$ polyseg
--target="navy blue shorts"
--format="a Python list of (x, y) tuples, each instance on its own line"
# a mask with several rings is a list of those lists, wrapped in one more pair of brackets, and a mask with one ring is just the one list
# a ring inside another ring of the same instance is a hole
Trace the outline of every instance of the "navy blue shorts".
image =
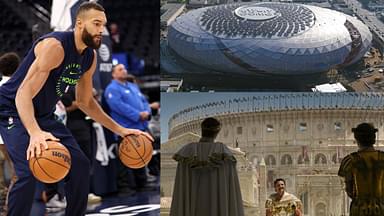
[[(16, 174), (18, 179), (10, 192), (8, 206), (8, 215), (17, 216), (29, 215), (29, 212), (32, 205), (35, 189), (36, 180), (33, 176), (29, 168), (28, 162), (26, 159), (26, 153), (29, 143), (29, 135), (26, 130), (20, 119), (15, 117), (2, 117), (0, 120), (0, 133), (6, 145), (9, 154), (14, 164)], [(62, 144), (70, 151), (72, 162), (70, 171), (66, 178), (66, 182), (65, 187), (66, 191), (67, 205), (66, 215), (83, 215), (85, 211), (87, 203), (87, 198), (89, 187), (89, 174), (90, 165), (89, 161), (84, 154), (68, 129), (61, 123), (55, 120), (54, 116), (52, 116), (37, 119), (38, 124), (43, 131), (49, 132), (59, 139)]]

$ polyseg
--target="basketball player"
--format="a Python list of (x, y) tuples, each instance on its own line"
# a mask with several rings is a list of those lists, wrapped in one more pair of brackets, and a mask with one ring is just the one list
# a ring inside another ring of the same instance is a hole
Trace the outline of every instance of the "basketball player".
[(54, 107), (60, 96), (66, 92), (70, 86), (76, 85), (76, 97), (79, 108), (92, 118), (122, 137), (129, 134), (140, 134), (144, 132), (122, 127), (105, 114), (92, 96), (92, 76), (96, 67), (96, 54), (95, 50), (101, 46), (102, 32), (106, 23), (106, 17), (103, 7), (96, 3), (86, 2), (81, 5), (77, 12), (74, 32), (54, 32), (43, 36), (36, 41), (11, 79), (0, 88), (0, 131), (15, 167), (16, 173), (18, 178), (9, 195), (8, 216), (29, 216), (32, 204), (35, 187), (35, 180), (28, 166), (28, 160), (42, 153), (41, 151), (48, 148), (46, 140), (58, 140), (67, 147), (71, 154), (72, 164), (65, 187), (66, 191), (67, 205), (65, 216), (80, 216), (85, 214), (89, 185), (88, 170), (90, 166), (89, 161), (80, 149), (75, 140), (65, 126), (54, 119)]

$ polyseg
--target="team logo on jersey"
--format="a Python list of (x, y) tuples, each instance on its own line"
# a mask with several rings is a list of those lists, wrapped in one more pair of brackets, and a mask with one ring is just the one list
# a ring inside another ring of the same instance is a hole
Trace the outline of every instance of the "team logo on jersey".
[(7, 128), (8, 130), (12, 129), (15, 125), (14, 122), (13, 117), (9, 117), (8, 120), (8, 124)]
[(80, 78), (81, 73), (82, 74), (81, 66), (82, 65), (73, 63), (74, 64), (69, 64), (65, 66), (64, 70), (58, 80), (56, 84), (56, 92), (57, 96), (61, 97), (62, 95), (68, 91), (70, 86), (75, 86)]

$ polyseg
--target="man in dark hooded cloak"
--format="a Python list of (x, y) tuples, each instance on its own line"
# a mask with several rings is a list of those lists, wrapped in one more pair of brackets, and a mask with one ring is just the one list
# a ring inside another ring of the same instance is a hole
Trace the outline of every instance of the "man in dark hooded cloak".
[(202, 131), (202, 137), (199, 142), (190, 143), (181, 148), (173, 157), (178, 162), (170, 214), (172, 216), (243, 216), (244, 212), (238, 176), (236, 168), (236, 159), (226, 145), (214, 141), (221, 128), (220, 122), (213, 118), (207, 118), (201, 123)]

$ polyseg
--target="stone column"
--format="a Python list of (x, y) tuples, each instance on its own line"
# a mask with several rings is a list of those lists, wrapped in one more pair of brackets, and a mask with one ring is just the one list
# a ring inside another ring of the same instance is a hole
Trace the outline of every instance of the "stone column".
[(260, 189), (259, 190), (260, 194), (259, 199), (259, 203), (260, 207), (261, 215), (265, 215), (265, 202), (267, 198), (267, 173), (266, 166), (265, 162), (264, 157), (262, 157), (259, 166)]

